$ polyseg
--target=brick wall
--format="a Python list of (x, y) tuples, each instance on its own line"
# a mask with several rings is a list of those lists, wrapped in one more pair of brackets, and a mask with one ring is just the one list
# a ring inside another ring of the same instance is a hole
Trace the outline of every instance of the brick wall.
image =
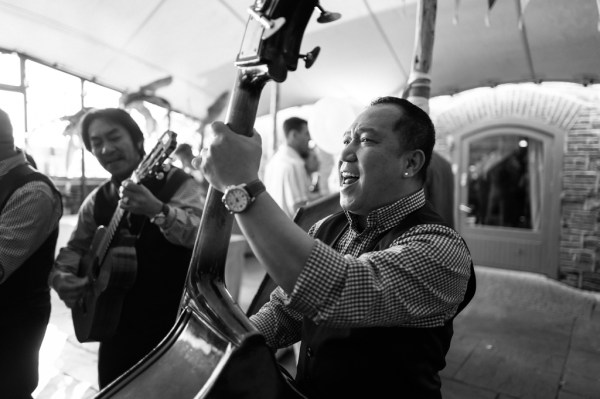
[(524, 85), (506, 85), (493, 88), (482, 88), (458, 94), (444, 104), (444, 109), (436, 109), (434, 100), (431, 105), (431, 115), (436, 126), (438, 137), (436, 149), (448, 158), (452, 158), (456, 132), (473, 124), (480, 124), (504, 118), (529, 120), (549, 126), (562, 132), (564, 141), (562, 175), (562, 191), (554, 194), (561, 196), (560, 215), (555, 215), (561, 220), (560, 241), (559, 280), (567, 284), (587, 290), (600, 291), (600, 91), (597, 87), (589, 88), (570, 84), (566, 89), (550, 86), (528, 84)]

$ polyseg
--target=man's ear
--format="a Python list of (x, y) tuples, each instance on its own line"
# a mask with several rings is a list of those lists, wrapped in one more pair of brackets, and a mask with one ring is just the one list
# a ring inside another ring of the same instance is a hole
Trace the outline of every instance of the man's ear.
[(404, 154), (405, 158), (405, 164), (403, 174), (406, 176), (411, 177), (416, 176), (423, 167), (424, 166), (426, 157), (423, 151), (419, 149), (415, 150), (408, 151)]

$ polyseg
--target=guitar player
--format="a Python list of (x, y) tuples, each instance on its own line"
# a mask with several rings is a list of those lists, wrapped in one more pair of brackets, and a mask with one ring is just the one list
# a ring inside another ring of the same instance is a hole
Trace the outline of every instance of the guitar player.
[(172, 167), (163, 179), (154, 179), (137, 184), (129, 178), (144, 158), (144, 137), (139, 127), (127, 112), (121, 109), (109, 108), (88, 111), (81, 120), (81, 135), (86, 149), (94, 155), (102, 166), (112, 177), (90, 193), (81, 205), (76, 226), (66, 246), (60, 249), (48, 282), (70, 309), (75, 307), (91, 284), (88, 277), (80, 277), (80, 263), (91, 248), (91, 244), (99, 226), (107, 226), (118, 206), (124, 211), (117, 235), (133, 237), (137, 267), (133, 284), (123, 297), (121, 314), (114, 335), (100, 341), (98, 360), (99, 388), (103, 388), (136, 363), (155, 347), (168, 332), (175, 322), (189, 264), (205, 200), (197, 194), (201, 189), (198, 183), (179, 168)]

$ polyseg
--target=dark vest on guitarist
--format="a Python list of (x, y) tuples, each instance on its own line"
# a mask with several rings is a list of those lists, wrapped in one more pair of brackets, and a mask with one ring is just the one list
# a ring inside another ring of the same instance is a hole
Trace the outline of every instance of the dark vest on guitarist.
[[(302, 341), (296, 379), (301, 390), (310, 398), (373, 398), (386, 397), (418, 399), (441, 398), (439, 370), (445, 368), (445, 356), (448, 351), (453, 333), (452, 319), (440, 327), (430, 328), (388, 327), (354, 328), (333, 328), (317, 324), (304, 317)], [(421, 224), (445, 224), (427, 201), (425, 206), (409, 215), (397, 226), (384, 233), (368, 252), (386, 249), (398, 237), (412, 227)], [(332, 246), (349, 226), (345, 213), (339, 212), (325, 220), (315, 237)], [(457, 313), (472, 299), (475, 289), (475, 274), (471, 264), (471, 276), (465, 297)]]
[[(22, 266), (17, 269), (0, 287), (0, 314), (4, 315), (11, 311), (20, 312), (31, 306), (50, 304), (50, 289), (47, 282), (48, 276), (53, 264), (58, 233), (58, 226), (50, 235), (36, 252), (31, 255)], [(11, 195), (19, 188), (32, 181), (43, 181), (57, 193), (59, 192), (49, 178), (27, 165), (21, 165), (14, 168), (7, 174), (0, 179), (0, 186), (2, 190), (0, 194), (0, 213)]]
[[(0, 389), (2, 397), (27, 397), (38, 385), (38, 368), (39, 350), (45, 334), (51, 311), (50, 290), (47, 279), (54, 260), (55, 250), (59, 230), (57, 226), (42, 244), (0, 287)], [(0, 178), (0, 214), (11, 195), (19, 188), (32, 181), (42, 181), (58, 194), (56, 187), (46, 176), (26, 165), (19, 165)]]
[[(120, 228), (124, 229), (119, 234), (127, 233), (135, 236), (135, 246), (137, 254), (137, 273), (135, 281), (124, 299), (117, 335), (124, 331), (128, 334), (136, 330), (148, 332), (148, 327), (161, 329), (160, 335), (164, 336), (175, 322), (191, 256), (192, 250), (169, 242), (157, 226), (150, 222), (146, 216), (127, 214), (121, 222)], [(95, 198), (94, 217), (97, 225), (108, 225), (116, 208), (119, 199), (118, 188), (112, 181), (108, 181), (99, 188)], [(160, 200), (167, 203), (185, 180), (191, 177), (181, 170), (175, 168), (162, 180), (152, 180), (143, 184)], [(115, 241), (120, 238), (116, 236)]]

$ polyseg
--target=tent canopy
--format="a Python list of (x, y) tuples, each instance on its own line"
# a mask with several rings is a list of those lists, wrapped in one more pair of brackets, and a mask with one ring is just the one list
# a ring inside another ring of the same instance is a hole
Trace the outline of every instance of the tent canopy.
[[(234, 62), (244, 34), (250, 0), (51, 0), (0, 0), (0, 49), (21, 53), (69, 72), (121, 91), (135, 91), (145, 84), (172, 75), (172, 84), (158, 89), (157, 94), (170, 102), (175, 110), (200, 118), (205, 117), (209, 106), (225, 91), (231, 90), (236, 74)], [(596, 0), (529, 0), (523, 14), (523, 29), (518, 28), (520, 0), (499, 0), (488, 10), (488, 0), (439, 0), (438, 7), (432, 73), (432, 96), (450, 94), (474, 87), (512, 82), (541, 81), (598, 82), (600, 78), (600, 34), (598, 28), (598, 5)], [(379, 95), (398, 95), (405, 85), (413, 51), (417, 8), (415, 0), (321, 0), (324, 9), (341, 13), (342, 19), (328, 24), (317, 24), (318, 10), (314, 12), (302, 42), (301, 52), (305, 53), (320, 45), (321, 52), (313, 67), (307, 70), (302, 62), (280, 86), (280, 108), (313, 103), (324, 97), (346, 98), (363, 104)], [(270, 90), (264, 90), (258, 115), (269, 113)], [(489, 11), (489, 27), (485, 20)]]

